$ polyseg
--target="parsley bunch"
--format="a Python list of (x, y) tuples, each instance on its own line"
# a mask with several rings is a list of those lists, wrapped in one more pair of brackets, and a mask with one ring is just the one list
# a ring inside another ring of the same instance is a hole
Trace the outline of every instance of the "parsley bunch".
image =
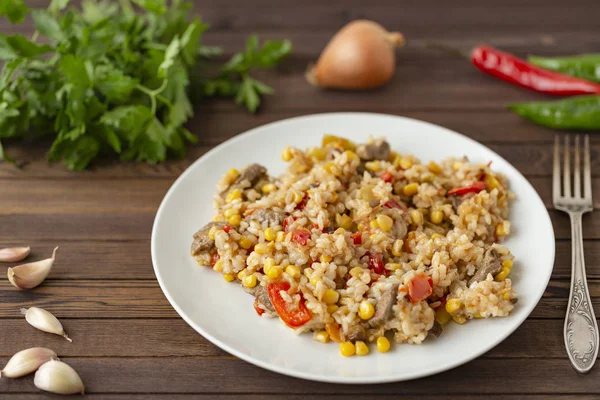
[[(0, 34), (0, 58), (4, 63), (0, 78), (0, 139), (11, 138), (52, 137), (53, 141), (47, 157), (51, 161), (63, 161), (70, 170), (84, 170), (96, 156), (117, 153), (121, 159), (155, 163), (174, 157), (183, 157), (188, 143), (198, 139), (183, 126), (194, 113), (190, 99), (190, 74), (199, 75), (198, 84), (203, 97), (229, 96), (252, 112), (258, 108), (261, 96), (272, 93), (273, 89), (251, 77), (250, 72), (257, 68), (273, 68), (292, 51), (289, 41), (267, 41), (260, 47), (256, 36), (250, 36), (245, 51), (236, 54), (227, 62), (214, 68), (204, 68), (215, 72), (209, 75), (195, 69), (199, 61), (220, 54), (220, 48), (202, 46), (201, 36), (209, 27), (198, 18), (190, 18), (191, 2), (179, 0), (128, 0), (112, 1), (82, 0), (81, 8), (69, 7), (69, 0), (52, 0), (47, 9), (29, 10), (22, 0), (0, 0), (0, 17), (5, 16), (13, 23), (20, 23), (30, 13), (36, 29), (32, 37)], [(10, 160), (0, 144), (0, 159)]]

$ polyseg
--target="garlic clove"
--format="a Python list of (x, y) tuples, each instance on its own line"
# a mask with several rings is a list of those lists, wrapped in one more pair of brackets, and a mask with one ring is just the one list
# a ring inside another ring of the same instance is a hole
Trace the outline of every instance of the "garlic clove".
[(84, 394), (85, 389), (80, 377), (74, 369), (64, 362), (51, 360), (42, 365), (35, 374), (34, 381), (34, 385), (39, 389), (53, 393), (66, 395), (79, 393)]
[(29, 255), (31, 250), (30, 247), (15, 247), (13, 248), (8, 248), (0, 249), (0, 262), (18, 262), (24, 260)]
[(10, 268), (7, 271), (8, 278), (12, 285), (20, 289), (31, 289), (36, 287), (42, 283), (45, 280), (49, 273), (55, 260), (55, 255), (58, 248), (57, 246), (53, 252), (52, 257), (47, 259)]
[(21, 308), (21, 313), (24, 314), (27, 322), (34, 327), (44, 332), (50, 333), (62, 336), (70, 342), (72, 341), (65, 332), (61, 322), (51, 313), (41, 308), (36, 307), (32, 307), (28, 309)]
[(10, 378), (16, 378), (24, 376), (34, 372), (43, 364), (49, 361), (57, 358), (57, 354), (51, 349), (37, 347), (23, 350), (13, 355), (6, 365), (4, 369), (0, 371), (0, 376), (4, 376)]

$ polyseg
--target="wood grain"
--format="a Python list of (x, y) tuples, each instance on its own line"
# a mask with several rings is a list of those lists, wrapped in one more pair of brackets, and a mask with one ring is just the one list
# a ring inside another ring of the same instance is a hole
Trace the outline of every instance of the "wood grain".
[[(239, 393), (233, 394), (220, 394), (216, 393), (204, 394), (150, 394), (146, 393), (141, 395), (123, 394), (86, 394), (86, 399), (126, 400), (144, 400), (148, 399), (153, 400), (163, 399), (174, 400), (187, 400), (191, 399), (206, 400), (230, 400), (234, 399), (249, 400), (273, 400), (277, 399), (296, 400), (307, 400), (307, 395), (290, 395), (286, 393), (276, 394), (262, 394), (258, 395), (254, 394)], [(37, 394), (14, 394), (12, 393), (3, 395), (8, 400), (27, 400), (48, 399), (65, 399), (62, 396), (43, 393)], [(452, 399), (459, 400), (512, 400), (515, 396), (507, 395), (479, 395), (475, 394), (469, 395), (457, 394), (453, 394)], [(348, 399), (348, 394), (310, 394), (310, 400), (331, 400)], [(575, 395), (553, 394), (553, 399), (564, 400), (595, 400), (597, 396), (591, 395)], [(401, 396), (397, 394), (384, 394), (380, 395), (362, 394), (359, 399), (363, 400), (384, 399), (396, 399)], [(538, 395), (520, 395), (519, 398), (525, 400), (547, 400), (548, 396)], [(419, 395), (419, 399), (424, 400), (439, 400), (439, 395)]]

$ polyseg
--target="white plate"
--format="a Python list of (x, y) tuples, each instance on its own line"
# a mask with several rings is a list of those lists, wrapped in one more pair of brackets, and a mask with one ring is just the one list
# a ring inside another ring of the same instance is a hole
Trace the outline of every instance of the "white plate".
[[(362, 113), (332, 113), (293, 118), (259, 127), (236, 137), (216, 147), (195, 162), (176, 181), (166, 195), (158, 211), (153, 228), (151, 249), (155, 272), (162, 289), (175, 310), (198, 332), (220, 348), (246, 361), (275, 372), (310, 380), (341, 383), (378, 383), (411, 379), (430, 375), (458, 366), (486, 352), (510, 335), (528, 316), (541, 298), (551, 274), (554, 258), (554, 234), (549, 216), (541, 199), (526, 179), (504, 159), (486, 147), (460, 134), (429, 123), (402, 117)], [(281, 150), (288, 145), (303, 148), (319, 144), (324, 133), (333, 133), (362, 143), (370, 135), (386, 137), (394, 150), (415, 154), (424, 162), (452, 156), (467, 155), (471, 161), (479, 163), (493, 162), (493, 168), (508, 176), (511, 189), (517, 196), (510, 209), (513, 234), (506, 243), (517, 259), (511, 276), (520, 300), (510, 317), (471, 321), (464, 325), (450, 324), (439, 339), (426, 341), (421, 345), (394, 345), (388, 353), (380, 354), (371, 345), (371, 354), (365, 357), (343, 358), (336, 343), (324, 345), (313, 340), (311, 335), (298, 335), (275, 319), (258, 318), (253, 308), (253, 298), (235, 284), (227, 283), (221, 275), (197, 265), (190, 255), (192, 234), (210, 220), (214, 214), (211, 201), (218, 179), (231, 167), (241, 168), (252, 162), (262, 163), (274, 175), (282, 174), (285, 165), (280, 158)]]

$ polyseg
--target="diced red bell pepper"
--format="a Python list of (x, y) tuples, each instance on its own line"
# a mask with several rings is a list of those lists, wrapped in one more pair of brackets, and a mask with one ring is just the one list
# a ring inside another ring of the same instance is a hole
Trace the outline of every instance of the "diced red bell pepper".
[(255, 299), (254, 304), (254, 308), (258, 315), (261, 316), (265, 311), (261, 308), (259, 306), (258, 299)]
[(358, 245), (362, 244), (362, 234), (361, 232), (357, 232), (355, 233), (350, 235), (350, 236), (353, 240), (354, 245)]
[(374, 253), (369, 253), (369, 269), (373, 271), (375, 273), (380, 275), (386, 273), (385, 267), (382, 254), (380, 253), (372, 254)]
[(391, 172), (387, 170), (381, 174), (380, 177), (383, 181), (388, 183), (393, 181), (393, 176)]
[(216, 252), (211, 255), (210, 264), (212, 268), (220, 258), (219, 254)]
[(231, 231), (232, 227), (228, 225), (224, 225), (222, 229), (224, 232), (229, 233)]
[(306, 229), (302, 228), (297, 228), (299, 229), (294, 229), (292, 232), (292, 240), (303, 246), (307, 245), (308, 241), (311, 237), (311, 233)]
[(484, 182), (478, 181), (468, 186), (457, 188), (452, 189), (448, 191), (447, 195), (457, 195), (461, 196), (466, 194), (469, 193), (478, 193), (483, 190), (487, 188), (488, 184)]
[(299, 218), (294, 216), (293, 216), (289, 216), (285, 218), (283, 222), (283, 228), (285, 232), (287, 232), (287, 228), (295, 221)]
[(432, 293), (433, 289), (433, 283), (432, 278), (422, 274), (414, 277), (408, 282), (408, 294), (411, 302), (414, 303), (424, 300), (429, 297)]
[(267, 292), (275, 310), (283, 322), (290, 327), (299, 327), (305, 324), (312, 319), (312, 315), (306, 306), (303, 298), (302, 297), (297, 309), (291, 310), (288, 309), (288, 304), (282, 297), (280, 293), (282, 291), (288, 291), (290, 288), (290, 284), (286, 282), (282, 281), (280, 282), (271, 283), (267, 285)]

